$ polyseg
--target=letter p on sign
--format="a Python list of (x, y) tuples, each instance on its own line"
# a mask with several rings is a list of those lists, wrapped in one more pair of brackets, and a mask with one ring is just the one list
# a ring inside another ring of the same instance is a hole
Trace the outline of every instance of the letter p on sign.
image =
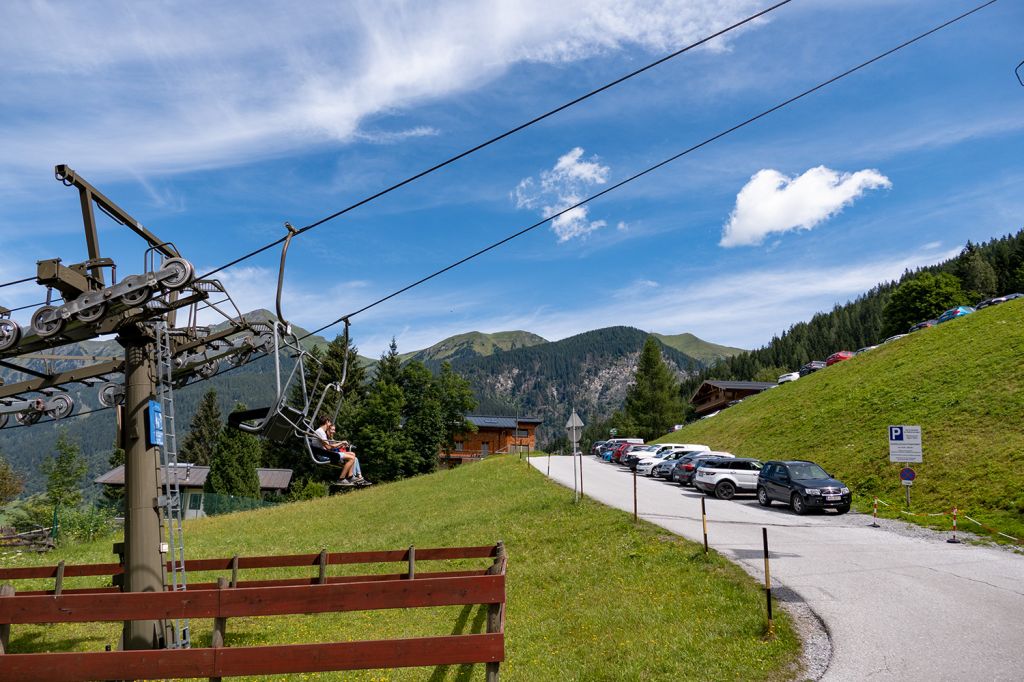
[(890, 441), (903, 441), (903, 430), (901, 426), (890, 426), (889, 429), (890, 433), (889, 438)]

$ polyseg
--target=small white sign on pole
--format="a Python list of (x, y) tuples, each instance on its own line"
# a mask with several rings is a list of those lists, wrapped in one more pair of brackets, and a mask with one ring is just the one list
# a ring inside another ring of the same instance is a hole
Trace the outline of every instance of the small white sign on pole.
[(888, 427), (890, 462), (901, 463), (919, 463), (923, 462), (921, 426), (917, 425), (894, 425)]

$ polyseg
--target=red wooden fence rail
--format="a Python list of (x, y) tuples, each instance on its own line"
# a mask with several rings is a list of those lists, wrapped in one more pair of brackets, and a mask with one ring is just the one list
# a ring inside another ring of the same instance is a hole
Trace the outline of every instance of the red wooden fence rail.
[[(236, 557), (218, 559), (200, 559), (186, 560), (186, 572), (208, 572), (225, 570), (259, 569), (297, 567), (319, 567), (321, 554)], [(0, 581), (39, 579), (53, 579), (77, 577), (114, 576), (123, 574), (123, 567), (116, 563), (71, 565), (65, 566), (61, 575), (59, 566), (28, 567), (0, 569)], [(411, 550), (393, 550), (368, 552), (326, 553), (326, 565), (343, 565), (408, 562)], [(415, 549), (413, 555), (416, 561), (492, 558), (496, 556), (496, 545), (463, 547)], [(233, 581), (238, 586), (278, 586), (319, 583), (319, 578), (302, 578), (238, 581), (236, 574)], [(407, 573), (325, 577), (326, 582), (355, 582), (406, 579)], [(62, 594), (120, 592), (119, 587), (89, 587), (85, 588), (62, 588)], [(438, 577), (482, 574), (482, 570), (419, 573), (418, 577)], [(216, 581), (188, 584), (188, 590), (216, 589)], [(19, 596), (54, 594), (58, 587), (56, 583), (54, 589), (18, 592)], [(172, 570), (169, 562), (166, 570)]]
[[(226, 618), (480, 604), (488, 605), (487, 633), (387, 640), (229, 648), (220, 646), (174, 650), (9, 654), (6, 640), (0, 643), (0, 680), (61, 681), (190, 677), (215, 678), (242, 675), (486, 663), (488, 682), (498, 680), (498, 663), (504, 659), (504, 621), (506, 557), (501, 542), (497, 546), (328, 554), (325, 563), (341, 564), (409, 562), (408, 573), (367, 576), (325, 577), (322, 568), (317, 578), (239, 583), (232, 589), (209, 589), (191, 584), (188, 590), (153, 593), (120, 593), (104, 587), (92, 592), (40, 592), (0, 597), (0, 625), (5, 636), (11, 624), (214, 618), (223, 625)], [(192, 560), (189, 571), (290, 566), (324, 566), (319, 555)], [(493, 564), (485, 570), (415, 573), (414, 560), (494, 557)], [(57, 578), (61, 572), (57, 566), (34, 569), (1, 569), (0, 579)], [(106, 570), (117, 565), (63, 566), (63, 576), (114, 575)]]

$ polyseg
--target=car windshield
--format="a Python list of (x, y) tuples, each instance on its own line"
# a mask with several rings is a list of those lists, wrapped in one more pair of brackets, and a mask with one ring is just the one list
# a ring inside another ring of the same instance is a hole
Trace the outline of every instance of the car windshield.
[(819, 465), (811, 463), (805, 463), (803, 464), (793, 464), (788, 467), (792, 479), (799, 480), (826, 479), (831, 477)]

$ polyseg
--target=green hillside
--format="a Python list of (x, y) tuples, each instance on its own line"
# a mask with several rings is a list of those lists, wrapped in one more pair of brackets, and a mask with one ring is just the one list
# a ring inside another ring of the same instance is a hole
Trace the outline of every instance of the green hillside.
[[(700, 420), (663, 439), (702, 443), (743, 456), (762, 458), (805, 458), (815, 460), (850, 486), (860, 509), (868, 510), (874, 494), (898, 507), (904, 492), (897, 476), (901, 465), (888, 462), (887, 426), (895, 424), (922, 425), (924, 462), (913, 466), (919, 476), (912, 489), (913, 511), (938, 512), (956, 506), (976, 519), (1018, 537), (1024, 537), (1024, 321), (1024, 299), (985, 309), (939, 326), (926, 329), (793, 382), (752, 397), (710, 419)], [(961, 526), (972, 530), (973, 524), (961, 522)]]
[(651, 334), (665, 345), (675, 349), (689, 356), (708, 364), (713, 364), (715, 361), (745, 352), (745, 349), (725, 346), (705, 341), (690, 333), (685, 333), (674, 335), (668, 335), (653, 333)]
[(429, 365), (439, 365), (443, 362), (459, 358), (489, 356), (498, 351), (505, 351), (547, 343), (546, 339), (530, 332), (522, 331), (507, 331), (488, 334), (472, 331), (447, 338), (425, 349), (400, 355), (402, 360), (417, 360)]
[[(646, 523), (634, 524), (630, 515), (589, 501), (573, 505), (573, 492), (551, 482), (517, 457), (498, 458), (349, 494), (186, 523), (185, 552), (191, 558), (340, 551), (492, 544), (503, 539), (508, 553), (506, 663), (501, 666), (501, 680), (774, 680), (793, 679), (800, 646), (785, 613), (775, 610), (778, 638), (767, 642), (763, 589), (737, 566), (714, 553), (706, 557), (701, 547)], [(228, 621), (229, 646), (407, 637), (483, 631), (487, 607), (449, 607), (238, 619)], [(116, 641), (119, 623), (102, 624), (18, 626), (11, 631), (11, 653), (56, 649), (98, 650)], [(382, 680), (483, 680), (483, 666), (453, 666), (446, 668), (330, 673), (312, 676), (317, 679)], [(15, 555), (9, 565), (110, 562), (110, 539), (39, 556)], [(394, 572), (391, 566), (330, 566), (328, 575), (350, 575), (371, 571)], [(310, 567), (255, 573), (243, 571), (242, 579), (310, 575)], [(211, 620), (191, 620), (194, 642), (209, 645)], [(67, 578), (65, 588), (94, 584), (97, 578)], [(434, 562), (420, 562), (421, 571), (440, 570)], [(191, 573), (189, 583), (212, 578)]]

